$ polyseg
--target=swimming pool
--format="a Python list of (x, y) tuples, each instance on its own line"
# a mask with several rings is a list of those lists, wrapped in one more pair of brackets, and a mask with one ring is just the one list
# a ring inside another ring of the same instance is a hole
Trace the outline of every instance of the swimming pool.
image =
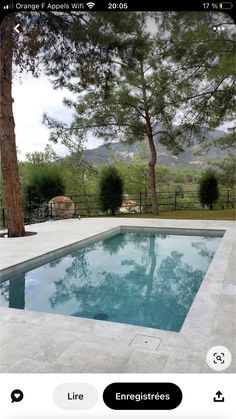
[(13, 273), (2, 278), (0, 285), (1, 292), (0, 305), (7, 307), (97, 319), (174, 331), (180, 330), (222, 237), (215, 235), (191, 234), (176, 234), (168, 232), (152, 231), (129, 231), (116, 234), (102, 240), (98, 240), (72, 250), (67, 249), (65, 253), (33, 268), (29, 266), (21, 273)]

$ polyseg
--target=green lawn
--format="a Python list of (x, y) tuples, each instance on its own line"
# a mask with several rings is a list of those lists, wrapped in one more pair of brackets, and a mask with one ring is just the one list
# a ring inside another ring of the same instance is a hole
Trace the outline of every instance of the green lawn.
[(205, 210), (186, 210), (168, 211), (164, 211), (159, 214), (161, 215), (143, 214), (119, 214), (118, 217), (149, 218), (178, 219), (191, 219), (198, 220), (196, 219), (205, 220), (236, 220), (236, 214), (235, 209), (213, 210)]

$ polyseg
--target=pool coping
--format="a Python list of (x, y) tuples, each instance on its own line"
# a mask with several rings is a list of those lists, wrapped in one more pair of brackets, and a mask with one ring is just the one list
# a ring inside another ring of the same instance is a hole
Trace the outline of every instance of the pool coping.
[[(201, 233), (224, 234), (220, 244), (204, 278), (186, 318), (180, 332), (172, 332), (155, 329), (90, 319), (75, 318), (60, 315), (22, 311), (17, 309), (0, 308), (0, 322), (2, 321), (2, 328), (6, 322), (15, 323), (27, 323), (43, 333), (43, 328), (50, 329), (51, 339), (56, 338), (56, 334), (60, 332), (63, 341), (63, 333), (87, 329), (93, 331), (94, 339), (86, 332), (79, 333), (79, 339), (89, 342), (88, 347), (95, 343), (103, 344), (102, 354), (116, 354), (112, 368), (117, 368), (116, 372), (148, 372), (152, 366), (154, 372), (214, 372), (206, 365), (205, 358), (208, 348), (217, 344), (222, 345), (225, 339), (235, 359), (235, 345), (232, 340), (232, 332), (226, 326), (222, 328), (222, 320), (219, 324), (219, 318), (230, 311), (226, 305), (228, 299), (235, 295), (235, 286), (231, 277), (227, 281), (226, 274), (230, 260), (234, 258), (233, 251), (233, 245), (235, 245), (235, 223), (231, 222), (180, 220), (123, 219), (83, 219), (85, 230), (87, 226), (99, 227), (95, 224), (100, 223), (100, 232), (96, 231), (79, 240), (55, 249), (50, 251), (50, 256), (64, 253), (67, 247), (77, 247), (78, 243), (84, 245), (92, 241), (111, 236), (120, 231), (130, 229), (136, 229), (149, 230), (154, 228), (160, 231), (169, 232), (174, 230), (179, 234), (189, 232)], [(22, 364), (32, 362), (32, 358), (27, 353), (18, 357), (13, 355), (14, 362), (2, 362), (2, 372), (17, 372)], [(151, 351), (142, 344), (131, 348), (131, 343), (136, 335), (153, 337), (155, 339), (161, 339), (157, 351)], [(63, 358), (63, 353), (51, 363), (46, 362), (40, 368), (38, 357), (35, 358), (35, 367), (32, 364), (32, 373), (37, 364), (40, 372), (47, 372)], [(91, 361), (81, 367), (83, 372), (110, 372), (109, 367), (105, 364), (97, 371), (97, 365)], [(31, 257), (28, 251), (28, 259), (21, 260), (21, 270), (36, 259), (38, 264), (49, 253), (46, 248), (46, 253)], [(66, 220), (70, 222), (52, 222), (54, 232), (58, 233), (63, 223), (67, 230), (78, 225), (78, 221)], [(23, 240), (29, 240), (29, 238), (3, 239), (8, 241), (7, 248), (15, 251), (19, 246), (13, 244)], [(10, 273), (19, 263), (18, 257), (18, 263), (9, 265), (0, 264), (2, 274)], [(150, 367), (145, 360), (142, 365), (138, 365), (136, 358), (145, 356), (146, 352), (152, 360)], [(34, 225), (33, 229), (38, 231), (38, 235), (30, 237), (38, 237), (46, 223)], [(124, 366), (116, 365), (115, 358), (120, 360), (123, 352)], [(235, 362), (226, 372), (235, 372)], [(104, 339), (109, 340), (108, 352)], [(59, 325), (67, 324), (66, 330)], [(77, 340), (78, 332), (75, 332), (75, 343)], [(69, 347), (65, 350), (74, 350)], [(221, 295), (225, 296), (222, 301)], [(99, 365), (99, 359), (98, 355), (97, 360)], [(232, 318), (235, 313), (231, 313)]]

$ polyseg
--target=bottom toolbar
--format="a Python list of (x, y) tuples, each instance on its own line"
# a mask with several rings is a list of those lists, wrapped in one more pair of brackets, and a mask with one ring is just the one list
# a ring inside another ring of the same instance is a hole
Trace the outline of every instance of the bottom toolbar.
[(210, 419), (233, 419), (236, 406), (233, 383), (236, 374), (213, 373), (211, 374), (54, 374), (1, 374), (0, 379), (1, 405), (0, 410), (1, 419), (39, 419), (46, 418), (61, 419), (78, 418), (78, 410), (84, 419), (89, 418), (143, 418), (145, 413), (145, 418), (156, 418), (158, 413), (158, 418), (195, 419), (199, 418)]

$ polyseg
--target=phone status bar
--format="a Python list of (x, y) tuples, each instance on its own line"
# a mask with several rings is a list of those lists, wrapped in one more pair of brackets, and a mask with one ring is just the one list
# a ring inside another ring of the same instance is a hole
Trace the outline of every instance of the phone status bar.
[(0, 5), (0, 8), (5, 12), (13, 11), (17, 12), (21, 11), (45, 11), (43, 12), (52, 11), (78, 11), (82, 12), (105, 11), (224, 11), (232, 15), (232, 12), (235, 8), (233, 3), (231, 2), (208, 3), (195, 0), (189, 2), (189, 0), (182, 0), (175, 4), (171, 2), (169, 3), (165, 0), (158, 0), (158, 2), (151, 0), (142, 1), (130, 0), (124, 2), (116, 1), (106, 1), (98, 0), (100, 1), (78, 2), (58, 2), (54, 1), (46, 2), (34, 2), (30, 1), (20, 2), (4, 3)]

